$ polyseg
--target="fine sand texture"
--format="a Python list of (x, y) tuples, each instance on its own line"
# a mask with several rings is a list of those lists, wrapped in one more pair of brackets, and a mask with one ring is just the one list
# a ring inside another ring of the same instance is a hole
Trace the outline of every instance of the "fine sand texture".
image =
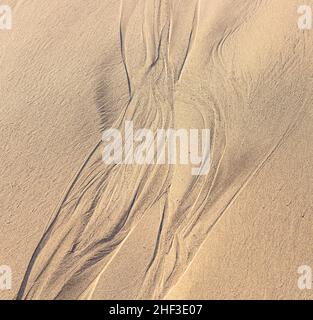
[[(294, 0), (6, 0), (12, 9), (13, 30), (0, 30), (0, 173), (0, 265), (8, 265), (12, 270), (12, 290), (0, 290), (0, 299), (312, 299), (313, 290), (298, 289), (299, 265), (313, 266), (313, 77), (313, 30), (299, 30), (297, 8), (304, 3)], [(135, 129), (211, 129), (211, 167), (206, 175), (193, 176), (189, 164), (105, 164), (102, 160), (103, 147), (102, 132), (113, 127), (124, 134), (125, 121), (132, 121)], [(306, 0), (306, 5), (313, 7), (313, 0)]]

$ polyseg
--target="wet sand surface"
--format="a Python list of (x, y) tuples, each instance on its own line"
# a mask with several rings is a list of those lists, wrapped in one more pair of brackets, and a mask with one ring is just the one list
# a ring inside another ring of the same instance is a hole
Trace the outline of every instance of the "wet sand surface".
[[(0, 263), (12, 267), (13, 290), (0, 291), (0, 299), (39, 299), (289, 299), (312, 298), (312, 292), (297, 288), (298, 266), (313, 264), (310, 246), (312, 242), (313, 174), (312, 76), (313, 30), (298, 30), (297, 0), (237, 0), (235, 6), (231, 0), (147, 0), (39, 1), (6, 1), (13, 9), (13, 29), (0, 34), (0, 97), (0, 138), (2, 142), (0, 194)], [(146, 128), (155, 132), (158, 128), (197, 129), (209, 128), (211, 132), (211, 167), (207, 175), (193, 176), (189, 165), (106, 165), (102, 160), (103, 143), (101, 137), (103, 130), (113, 127), (123, 132), (125, 121), (133, 121), (135, 128)]]

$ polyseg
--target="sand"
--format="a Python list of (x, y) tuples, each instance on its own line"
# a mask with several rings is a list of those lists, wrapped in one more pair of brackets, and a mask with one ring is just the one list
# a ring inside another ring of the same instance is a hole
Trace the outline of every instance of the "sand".
[[(312, 83), (313, 30), (299, 30), (297, 6), (303, 4), (293, 0), (80, 0), (56, 1), (7, 0), (13, 11), (13, 29), (0, 32), (0, 138), (3, 150), (0, 155), (0, 265), (9, 265), (12, 270), (12, 289), (0, 291), (0, 299), (311, 299), (312, 291), (298, 289), (298, 266), (313, 266), (312, 249), (313, 140)], [(102, 132), (111, 127), (123, 130), (124, 121), (133, 121), (135, 128), (211, 129), (211, 167), (207, 175), (193, 176), (189, 165), (107, 165), (102, 160)], [(305, 4), (313, 6), (313, 0), (307, 0)]]

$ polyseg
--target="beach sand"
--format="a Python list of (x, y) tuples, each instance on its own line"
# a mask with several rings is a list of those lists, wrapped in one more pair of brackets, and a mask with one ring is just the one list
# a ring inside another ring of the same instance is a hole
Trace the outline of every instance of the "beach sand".
[[(299, 290), (297, 269), (302, 265), (313, 266), (312, 244), (313, 176), (313, 96), (312, 87), (313, 30), (299, 30), (297, 7), (303, 4), (295, 0), (76, 0), (61, 1), (5, 0), (12, 9), (12, 30), (0, 30), (0, 149), (0, 265), (8, 265), (12, 271), (12, 289), (0, 291), (0, 299), (312, 299), (312, 290)], [(211, 129), (211, 166), (207, 175), (191, 175), (191, 165), (126, 164), (109, 166), (102, 161), (103, 148), (102, 131), (114, 127), (123, 133), (125, 121), (132, 121), (136, 129)], [(306, 5), (313, 7), (313, 0), (307, 0)]]

